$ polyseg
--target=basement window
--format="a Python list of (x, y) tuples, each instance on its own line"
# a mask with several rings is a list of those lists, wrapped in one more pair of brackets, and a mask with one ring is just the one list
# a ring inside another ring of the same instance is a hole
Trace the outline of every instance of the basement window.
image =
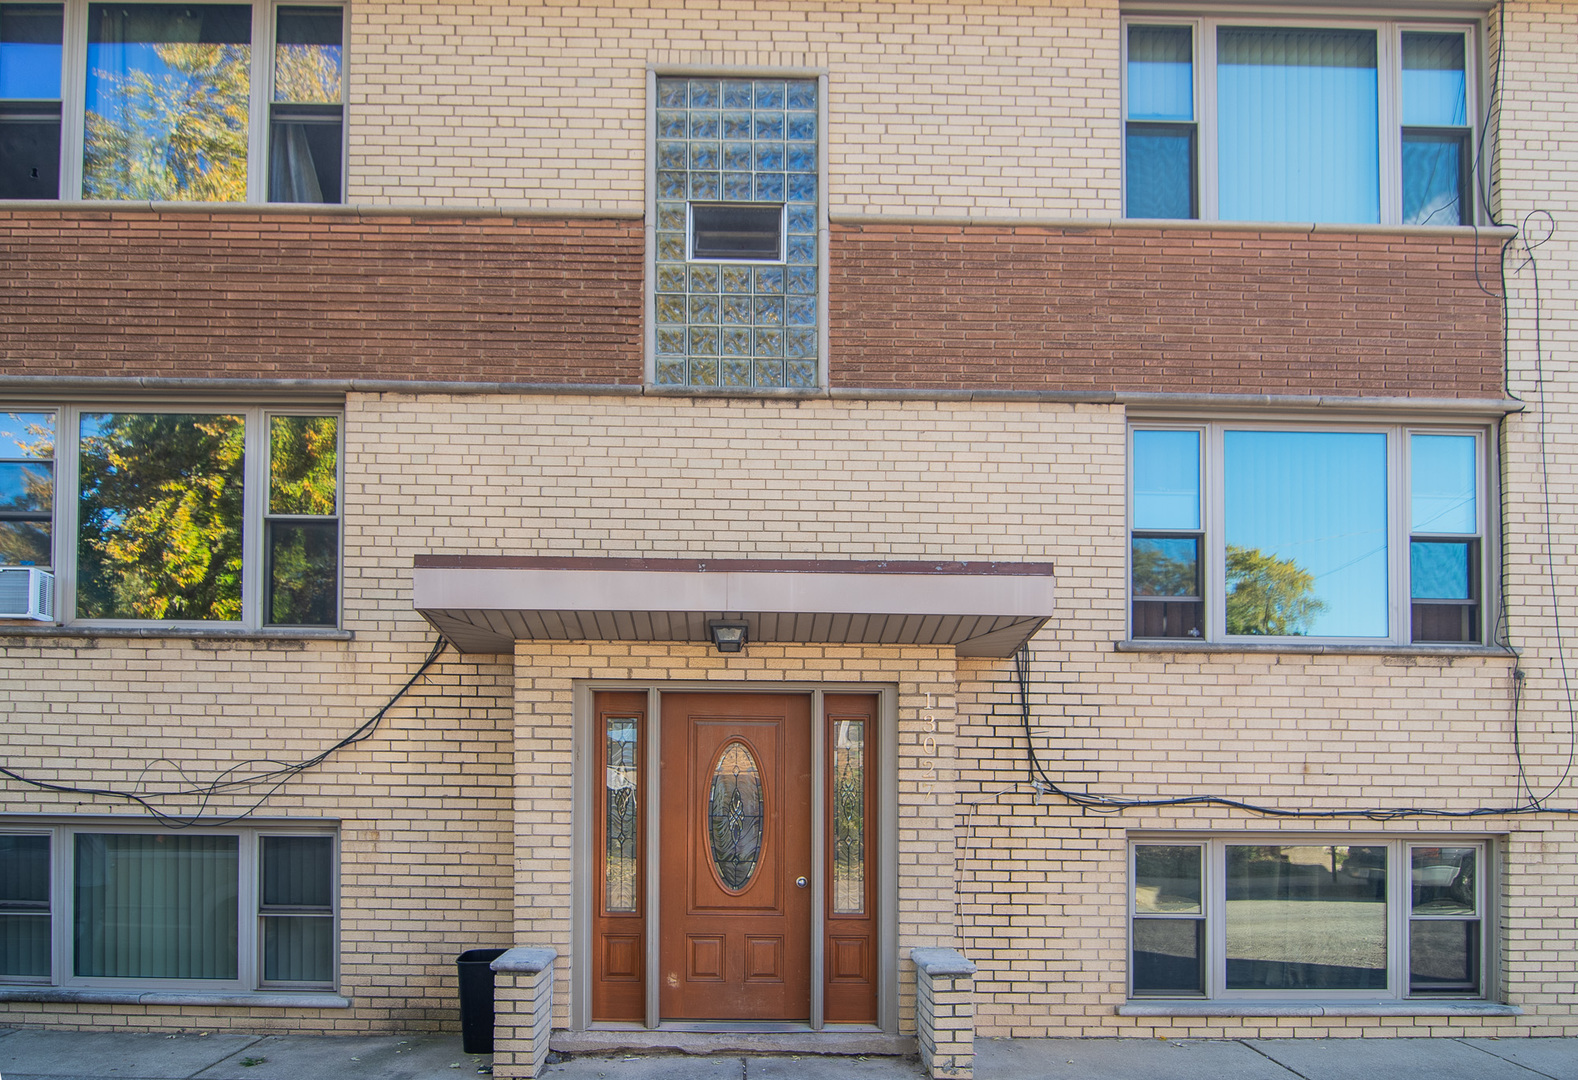
[(333, 832), (278, 829), (173, 832), (160, 828), (49, 825), (0, 834), (0, 983), (40, 984), (72, 989), (308, 990), (332, 988), (337, 978), (335, 837)]
[(1400, 841), (1377, 838), (1310, 838), (1236, 838), (1187, 841), (1142, 840), (1131, 848), (1131, 995), (1136, 998), (1301, 998), (1344, 999), (1478, 997), (1484, 993), (1487, 845), (1480, 841), (1453, 839)]

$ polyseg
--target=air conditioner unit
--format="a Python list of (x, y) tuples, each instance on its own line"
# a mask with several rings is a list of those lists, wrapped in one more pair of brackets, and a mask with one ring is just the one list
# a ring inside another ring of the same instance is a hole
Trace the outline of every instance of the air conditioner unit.
[(0, 567), (0, 619), (28, 619), (46, 621), (54, 621), (54, 577), (51, 572), (33, 567)]

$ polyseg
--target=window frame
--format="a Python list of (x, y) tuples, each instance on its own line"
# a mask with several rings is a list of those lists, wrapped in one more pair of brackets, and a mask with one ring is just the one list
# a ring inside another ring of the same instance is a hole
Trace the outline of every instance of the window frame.
[[(1487, 882), (1499, 872), (1495, 840), (1489, 836), (1445, 837), (1426, 834), (1405, 837), (1368, 834), (1327, 834), (1313, 834), (1149, 835), (1131, 832), (1127, 844), (1126, 929), (1126, 996), (1129, 1001), (1148, 1003), (1172, 1001), (1261, 1002), (1276, 1001), (1373, 1002), (1381, 1000), (1418, 1003), (1491, 1000), (1494, 991), (1492, 966), (1495, 919), (1489, 908), (1495, 894)], [(1252, 990), (1226, 988), (1226, 849), (1234, 846), (1315, 847), (1346, 846), (1386, 847), (1387, 896), (1385, 901), (1386, 989)], [(1478, 855), (1476, 920), (1479, 924), (1477, 966), (1479, 986), (1475, 991), (1411, 992), (1411, 927), (1416, 918), (1412, 910), (1412, 854), (1415, 849), (1436, 847), (1475, 848)], [(1137, 919), (1186, 919), (1203, 922), (1202, 993), (1135, 992), (1134, 928)], [(1139, 913), (1136, 904), (1136, 853), (1140, 847), (1194, 847), (1201, 850), (1203, 916)]]
[[(26, 404), (26, 411), (54, 414), (56, 434), (54, 503), (51, 518), (56, 609), (55, 624), (105, 629), (138, 628), (257, 630), (265, 628), (307, 633), (336, 629), (343, 624), (345, 507), (344, 500), (344, 409), (339, 406), (316, 408), (302, 406), (232, 405), (201, 402), (191, 404), (95, 402), (83, 404)], [(203, 415), (241, 415), (245, 426), (244, 443), (242, 534), (242, 617), (236, 620), (171, 620), (77, 617), (77, 571), (80, 518), (80, 448), (82, 415), (99, 413)], [(278, 624), (267, 621), (268, 587), (267, 523), (278, 518), (268, 512), (272, 418), (276, 416), (334, 417), (336, 421), (336, 510), (335, 621), (331, 624)], [(25, 411), (20, 404), (14, 408), (0, 405), (0, 411)]]
[[(1488, 613), (1494, 610), (1496, 577), (1491, 570), (1495, 518), (1489, 507), (1499, 503), (1492, 464), (1495, 443), (1490, 425), (1414, 421), (1336, 420), (1324, 422), (1295, 417), (1284, 420), (1253, 418), (1206, 421), (1130, 418), (1127, 435), (1126, 578), (1127, 609), (1125, 615), (1129, 642), (1207, 642), (1230, 646), (1366, 645), (1384, 647), (1418, 646), (1447, 649), (1482, 648), (1489, 634)], [(1385, 483), (1387, 496), (1387, 601), (1388, 633), (1382, 636), (1282, 635), (1229, 635), (1226, 630), (1225, 433), (1229, 431), (1382, 434), (1386, 437)], [(1203, 607), (1201, 637), (1140, 637), (1135, 635), (1133, 540), (1176, 530), (1135, 529), (1135, 433), (1143, 431), (1195, 431), (1200, 437), (1200, 552), (1198, 569)], [(1411, 548), (1414, 534), (1411, 530), (1411, 438), (1412, 434), (1463, 436), (1475, 438), (1476, 533), (1456, 535), (1459, 540), (1473, 542), (1475, 565), (1470, 567), (1470, 578), (1478, 583), (1476, 640), (1464, 641), (1412, 640)]]
[[(350, 4), (325, 0), (258, 0), (251, 3), (234, 0), (205, 0), (205, 4), (250, 8), (251, 21), (251, 58), (248, 106), (247, 193), (244, 201), (232, 205), (339, 205), (347, 202), (349, 107), (346, 79), (350, 64)], [(340, 204), (270, 203), (268, 196), (269, 150), (274, 104), (275, 43), (279, 8), (337, 8), (341, 11)], [(109, 206), (125, 205), (122, 200), (90, 200), (83, 194), (87, 81), (88, 9), (93, 0), (62, 0), (64, 11), (60, 109), (61, 113), (59, 190), (54, 200), (40, 199), (38, 203), (88, 201)], [(127, 5), (158, 4), (164, 0), (125, 0)]]
[[(170, 829), (154, 823), (98, 821), (0, 825), (0, 834), (50, 837), (50, 975), (46, 977), (0, 976), (0, 988), (55, 987), (65, 991), (134, 990), (153, 992), (218, 993), (332, 991), (339, 987), (341, 975), (341, 849), (338, 830), (330, 825), (274, 825), (240, 828), (228, 826), (201, 829), (203, 835), (237, 837), (237, 976), (234, 980), (76, 976), (73, 931), (76, 909), (74, 870), (76, 837), (80, 834), (107, 835), (169, 835)], [(263, 972), (262, 838), (271, 836), (330, 837), (332, 923), (331, 937), (332, 979), (324, 983), (264, 981)]]
[(1219, 221), (1220, 163), (1217, 88), (1217, 30), (1222, 27), (1353, 30), (1374, 30), (1377, 48), (1377, 115), (1380, 211), (1378, 222), (1333, 222), (1329, 224), (1402, 226), (1402, 144), (1405, 131), (1437, 130), (1403, 126), (1401, 93), (1402, 33), (1463, 34), (1464, 40), (1465, 110), (1467, 159), (1463, 166), (1464, 196), (1469, 202), (1461, 216), (1463, 227), (1484, 225), (1484, 209), (1474, 187), (1472, 163), (1479, 131), (1479, 89), (1484, 83), (1485, 26), (1482, 19), (1405, 18), (1399, 17), (1377, 19), (1246, 14), (1188, 17), (1175, 17), (1138, 11), (1120, 19), (1120, 70), (1123, 141), (1120, 192), (1124, 203), (1123, 216), (1128, 219), (1129, 29), (1133, 25), (1189, 27), (1192, 41), (1195, 171), (1193, 219), (1131, 219)]

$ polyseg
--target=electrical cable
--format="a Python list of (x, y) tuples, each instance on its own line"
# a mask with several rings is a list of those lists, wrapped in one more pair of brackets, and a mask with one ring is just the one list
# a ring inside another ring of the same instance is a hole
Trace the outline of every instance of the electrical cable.
[[(1486, 143), (1493, 122), (1499, 131), (1502, 101), (1501, 86), (1505, 54), (1505, 3), (1498, 13), (1496, 62), (1491, 74), (1491, 84), (1470, 167), (1470, 173), (1480, 194), (1480, 202), (1491, 225), (1504, 228), (1504, 223), (1497, 218), (1492, 207), (1490, 171), (1485, 167)], [(1486, 288), (1480, 270), (1479, 226), (1471, 209), (1467, 216), (1475, 234), (1474, 267), (1476, 284), (1482, 293), (1497, 297), (1502, 301), (1504, 355), (1511, 329), (1507, 313), (1507, 292), (1505, 266), (1506, 252), (1517, 237), (1508, 237), (1501, 245), (1499, 263), (1501, 280), (1499, 291)]]
[(1283, 819), (1331, 819), (1360, 818), (1375, 821), (1386, 821), (1407, 818), (1468, 818), (1526, 814), (1539, 812), (1578, 816), (1578, 809), (1556, 808), (1533, 802), (1511, 807), (1479, 807), (1463, 810), (1426, 807), (1378, 807), (1355, 809), (1290, 809), (1266, 806), (1218, 795), (1201, 795), (1137, 799), (1117, 798), (1067, 790), (1051, 778), (1036, 752), (1031, 721), (1029, 644), (1016, 651), (1015, 664), (1019, 693), (1021, 718), (1026, 744), (1029, 782), (1039, 792), (1050, 792), (1090, 812), (1116, 814), (1128, 809), (1212, 805)]
[[(138, 805), (167, 828), (181, 829), (199, 825), (225, 825), (249, 818), (290, 779), (320, 765), (335, 753), (372, 737), (387, 714), (432, 667), (449, 643), (440, 634), (421, 663), (399, 690), (388, 701), (349, 734), (313, 756), (293, 764), (269, 758), (248, 758), (222, 770), (214, 780), (200, 785), (190, 782), (181, 766), (167, 757), (146, 762), (133, 787), (141, 787), (149, 770), (162, 762), (172, 765), (186, 786), (169, 792), (148, 794), (114, 788), (76, 785), (33, 779), (0, 763), (0, 774), (22, 784), (56, 793), (123, 800)], [(222, 793), (262, 784), (271, 786), (244, 811), (222, 818), (204, 821), (203, 816), (212, 800)], [(184, 814), (169, 813), (160, 806), (160, 802), (201, 796), (195, 812)], [(242, 769), (268, 765), (264, 771), (237, 776)]]
[[(1517, 270), (1530, 269), (1535, 300), (1533, 311), (1535, 366), (1535, 385), (1539, 400), (1536, 424), (1540, 461), (1540, 477), (1545, 537), (1545, 575), (1549, 591), (1558, 666), (1569, 719), (1569, 748), (1566, 762), (1560, 777), (1543, 798), (1548, 799), (1564, 786), (1571, 775), (1578, 750), (1578, 708), (1567, 658), (1557, 585), (1554, 552), (1554, 516), (1550, 485), (1549, 440), (1547, 433), (1547, 391), (1543, 361), (1543, 327), (1538, 264), (1534, 251), (1553, 237), (1557, 226), (1554, 216), (1544, 209), (1536, 208), (1525, 215), (1520, 231), (1525, 257)], [(1544, 218), (1545, 232), (1536, 240), (1530, 241), (1531, 219)]]

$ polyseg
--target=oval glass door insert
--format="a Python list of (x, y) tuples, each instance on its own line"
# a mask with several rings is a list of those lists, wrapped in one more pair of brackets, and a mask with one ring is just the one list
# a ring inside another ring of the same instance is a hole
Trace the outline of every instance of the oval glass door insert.
[(711, 856), (718, 876), (726, 889), (738, 893), (749, 884), (757, 868), (762, 848), (764, 805), (760, 767), (750, 749), (740, 740), (731, 740), (721, 751), (713, 771), (708, 803), (708, 826)]

